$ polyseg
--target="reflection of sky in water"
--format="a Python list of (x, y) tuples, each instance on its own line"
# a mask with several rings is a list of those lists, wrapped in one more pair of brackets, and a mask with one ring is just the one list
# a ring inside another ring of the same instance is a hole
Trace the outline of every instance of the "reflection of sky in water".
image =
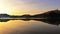
[(17, 20), (12, 20), (6, 23), (0, 23), (0, 34), (58, 34), (60, 31), (60, 26), (53, 25), (42, 22), (38, 21), (32, 21), (34, 20), (29, 21), (25, 21), (19, 20), (15, 21)]

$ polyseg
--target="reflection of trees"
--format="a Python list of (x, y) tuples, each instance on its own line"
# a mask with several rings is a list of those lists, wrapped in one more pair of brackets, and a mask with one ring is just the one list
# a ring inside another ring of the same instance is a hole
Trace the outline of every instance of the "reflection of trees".
[(9, 19), (0, 19), (0, 22), (5, 22), (9, 21)]
[(36, 19), (36, 21), (42, 21), (42, 22), (54, 25), (59, 25), (60, 23), (60, 19)]

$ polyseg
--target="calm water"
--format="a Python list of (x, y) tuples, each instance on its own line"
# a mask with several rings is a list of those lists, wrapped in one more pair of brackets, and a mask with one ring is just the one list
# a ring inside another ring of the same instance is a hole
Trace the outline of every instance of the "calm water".
[(54, 25), (50, 24), (40, 21), (31, 20), (29, 21), (17, 20), (11, 20), (7, 22), (0, 22), (0, 34), (60, 34), (60, 25)]

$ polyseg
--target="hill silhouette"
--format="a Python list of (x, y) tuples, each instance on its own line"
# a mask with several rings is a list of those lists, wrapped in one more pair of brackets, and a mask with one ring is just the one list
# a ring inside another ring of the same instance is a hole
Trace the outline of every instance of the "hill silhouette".
[(50, 11), (49, 11), (45, 13), (34, 15), (34, 17), (41, 18), (53, 19), (53, 18), (56, 19), (56, 18), (59, 19), (60, 17), (60, 10), (52, 10)]
[(58, 25), (60, 24), (60, 10), (53, 10), (46, 12), (46, 13), (34, 15), (34, 17), (39, 18), (47, 18), (45, 19), (36, 19), (37, 21), (41, 21), (49, 24)]
[[(5, 17), (8, 18), (8, 19), (0, 19), (0, 22), (6, 22), (10, 20), (15, 20), (15, 18), (23, 18), (23, 19), (19, 19), (19, 20), (29, 21), (29, 20), (37, 20), (37, 21), (42, 21), (49, 24), (59, 25), (60, 24), (60, 10), (52, 10), (41, 14), (37, 14), (32, 16), (28, 14), (25, 14), (21, 16), (12, 16), (7, 14), (0, 14), (0, 18), (5, 18)], [(43, 18), (43, 19), (32, 19), (32, 18)], [(14, 19), (9, 19), (9, 18), (14, 18)], [(46, 18), (45, 20), (44, 18)], [(8, 18), (8, 17), (10, 17)], [(16, 20), (17, 20), (17, 19)]]

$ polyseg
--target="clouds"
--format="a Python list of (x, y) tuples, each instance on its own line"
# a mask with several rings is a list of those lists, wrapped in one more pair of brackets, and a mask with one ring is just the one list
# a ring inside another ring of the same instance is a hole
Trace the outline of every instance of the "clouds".
[[(6, 0), (6, 3), (5, 3), (7, 7), (7, 10), (6, 11), (8, 10), (10, 12), (11, 11), (12, 12), (12, 11), (15, 12), (16, 11), (16, 12), (28, 12), (29, 13), (29, 12), (34, 12), (35, 13), (35, 10), (37, 12), (38, 11), (38, 12), (42, 12), (42, 9), (44, 12), (48, 10), (51, 10), (51, 9), (57, 9), (57, 8), (60, 9), (59, 5), (60, 6), (60, 0)], [(38, 11), (39, 9), (40, 11)], [(3, 7), (5, 9), (4, 7)], [(11, 9), (9, 10), (9, 9)], [(5, 0), (4, 0), (5, 1)], [(44, 10), (45, 10), (45, 11)]]
[(22, 8), (28, 9), (33, 8), (33, 9), (36, 8), (46, 9), (47, 8), (53, 8), (51, 7), (56, 8), (57, 7), (58, 9), (59, 1), (60, 0), (11, 0), (12, 4), (16, 6), (18, 6)]
[[(60, 6), (59, 2), (60, 4), (60, 0), (9, 0), (9, 2), (12, 6), (13, 7), (17, 8), (13, 10), (15, 11), (13, 12), (18, 12), (16, 13), (21, 12), (23, 12), (25, 14), (26, 13), (30, 14), (33, 13), (33, 14), (46, 12), (46, 11), (54, 9), (58, 9), (56, 8), (60, 9), (59, 5)], [(38, 11), (38, 12), (37, 13), (37, 11)]]
[[(59, 5), (60, 1), (60, 0), (5, 0), (13, 6), (17, 7), (17, 9), (24, 10), (22, 9), (26, 10), (30, 10), (39, 9), (41, 10), (42, 9), (48, 9), (46, 8), (51, 9), (52, 9), (59, 8), (60, 4)], [(54, 8), (52, 8), (52, 7), (53, 7)]]

